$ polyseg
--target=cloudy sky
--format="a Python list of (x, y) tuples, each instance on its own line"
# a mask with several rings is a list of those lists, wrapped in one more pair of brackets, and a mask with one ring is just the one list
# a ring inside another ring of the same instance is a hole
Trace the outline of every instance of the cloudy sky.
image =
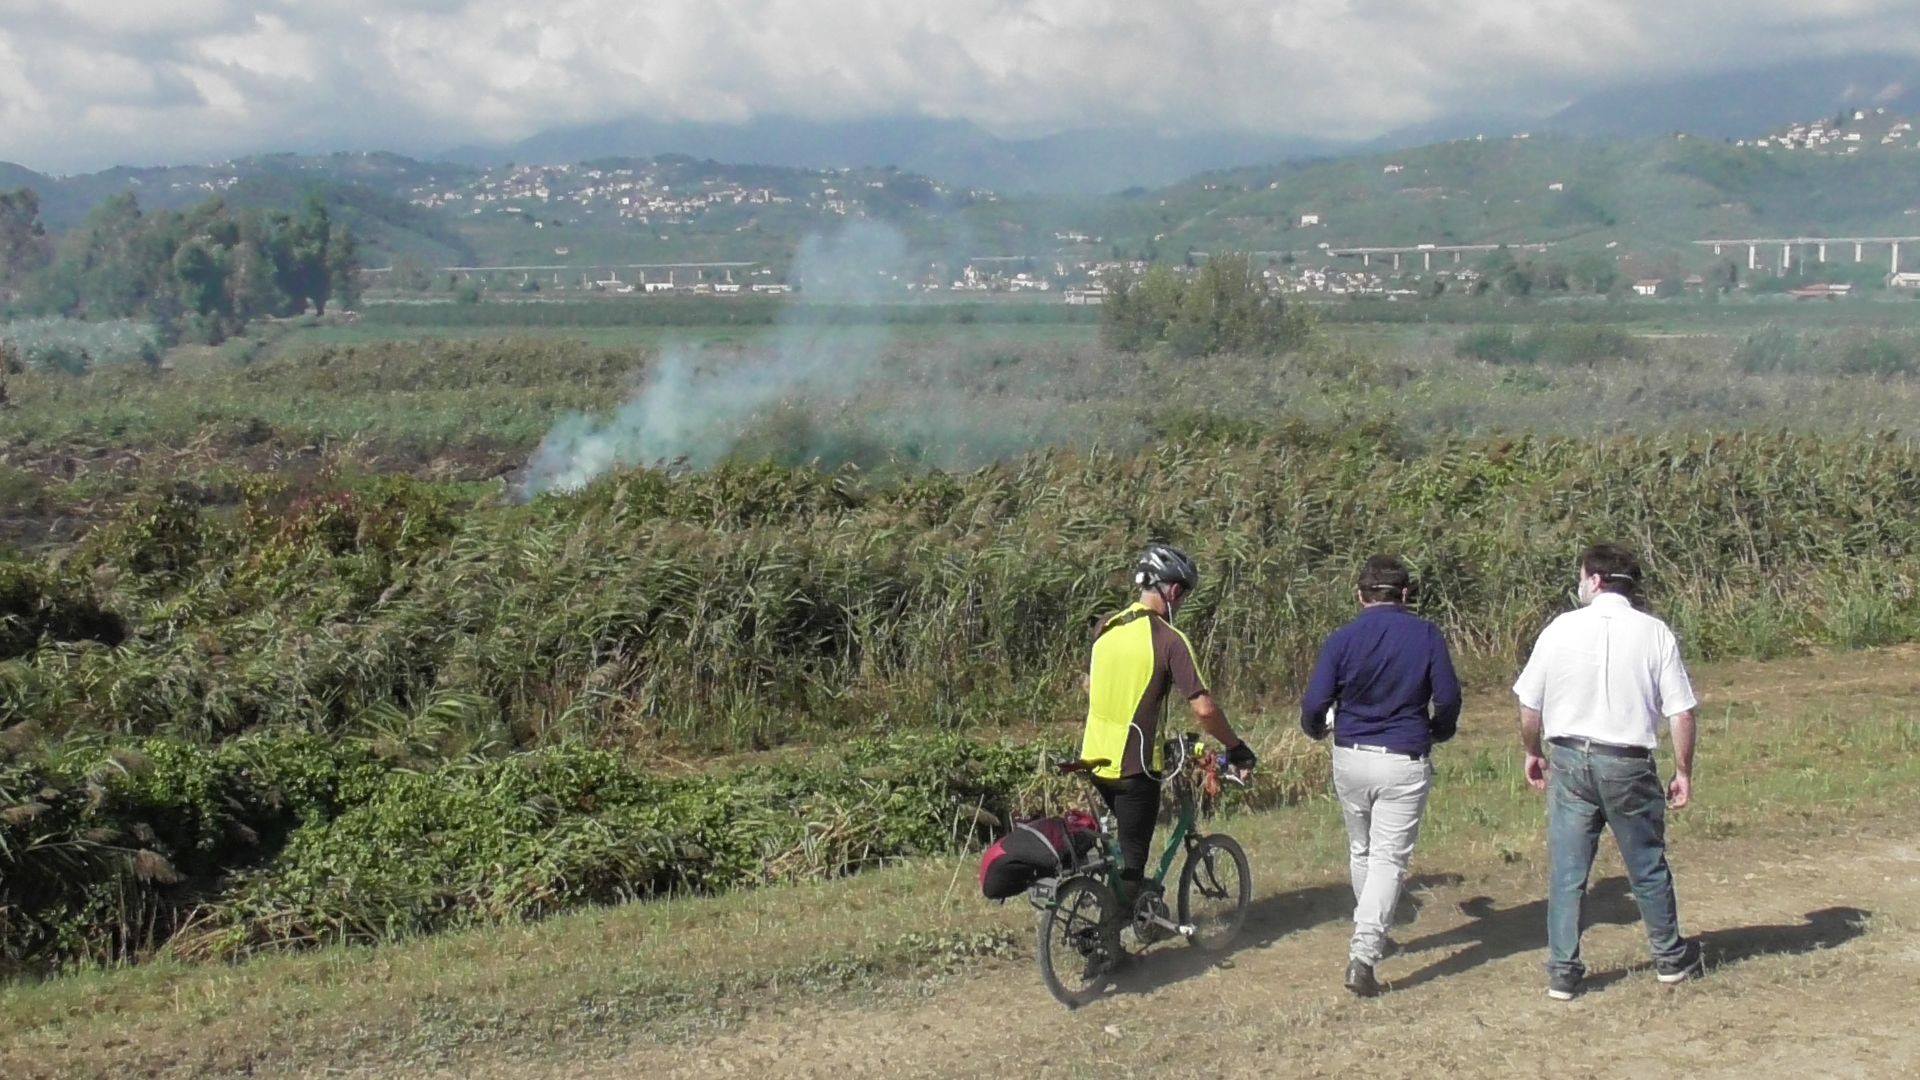
[(767, 114), (833, 118), (903, 114), (969, 119), (1010, 136), (1116, 123), (1362, 138), (1452, 113), (1553, 108), (1586, 90), (1700, 68), (1869, 49), (1920, 53), (1913, 0), (928, 0), (0, 0), (0, 158), (51, 171), (214, 159), (265, 149), (392, 149), (419, 154), (471, 142), (504, 142), (552, 127), (638, 115), (667, 119), (732, 120)]

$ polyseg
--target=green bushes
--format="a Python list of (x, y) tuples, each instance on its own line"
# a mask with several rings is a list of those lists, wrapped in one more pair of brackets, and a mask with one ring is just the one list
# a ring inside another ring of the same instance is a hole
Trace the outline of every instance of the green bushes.
[(1830, 374), (1890, 377), (1920, 374), (1920, 334), (1842, 330), (1824, 333), (1791, 331), (1778, 327), (1769, 327), (1746, 335), (1736, 347), (1731, 360), (1736, 368), (1753, 374)]
[(1645, 347), (1629, 333), (1607, 326), (1584, 324), (1537, 326), (1521, 336), (1506, 328), (1485, 327), (1469, 331), (1456, 342), (1455, 356), (1465, 359), (1474, 359), (1497, 364), (1543, 364), (1559, 366), (1578, 366), (1616, 360), (1637, 360), (1646, 357)]
[(1254, 267), (1247, 256), (1223, 256), (1209, 260), (1191, 279), (1182, 279), (1167, 267), (1156, 267), (1139, 279), (1118, 281), (1101, 309), (1102, 339), (1111, 347), (1131, 353), (1164, 344), (1178, 357), (1195, 357), (1223, 352), (1252, 354), (1285, 352), (1304, 342), (1310, 326), (1303, 306), (1289, 304)]
[(123, 618), (103, 608), (91, 592), (53, 572), (0, 559), (0, 662), (28, 655), (45, 643), (92, 641), (111, 646), (121, 643), (128, 633)]
[[(1829, 598), (1806, 592), (1822, 574), (1880, 572), (1910, 582), (1920, 529), (1909, 509), (1920, 496), (1920, 453), (1903, 441), (1771, 437), (1446, 442), (1415, 452), (1388, 430), (1298, 428), (1256, 442), (1236, 429), (1131, 454), (1048, 452), (962, 475), (934, 473), (892, 480), (736, 463), (691, 476), (636, 469), (574, 496), (461, 512), (431, 485), (395, 480), (248, 493), (237, 515), (203, 510), (180, 498), (138, 504), (76, 551), (62, 573), (102, 589), (97, 604), (128, 619), (131, 636), (112, 651), (51, 635), (0, 668), (0, 723), (33, 720), (49, 733), (105, 730), (218, 738), (264, 724), (333, 731), (379, 707), (411, 714), (450, 694), (482, 703), (522, 746), (572, 734), (608, 746), (670, 741), (738, 749), (864, 726), (878, 713), (908, 724), (992, 724), (1011, 714), (1066, 716), (1086, 620), (1120, 601), (1127, 553), (1149, 535), (1188, 543), (1213, 571), (1186, 614), (1210, 672), (1246, 691), (1291, 684), (1320, 636), (1346, 616), (1348, 575), (1369, 550), (1397, 550), (1427, 568), (1429, 605), (1469, 655), (1505, 664), (1564, 598), (1565, 560), (1596, 536), (1634, 538), (1662, 578), (1657, 590), (1703, 628), (1693, 644), (1710, 655), (1739, 654), (1711, 629), (1772, 604), (1804, 609), (1806, 642), (1830, 640), (1819, 620)], [(1897, 590), (1902, 621), (1920, 602)]]
[[(844, 875), (894, 859), (975, 848), (1012, 818), (1086, 803), (1086, 789), (1041, 767), (1047, 755), (1070, 752), (1067, 746), (983, 742), (945, 733), (853, 739), (824, 759), (744, 768), (719, 776), (663, 776), (636, 768), (620, 755), (571, 743), (523, 753), (473, 755), (406, 767), (375, 727), (339, 739), (284, 732), (246, 736), (213, 748), (174, 739), (81, 740), (48, 757), (0, 762), (0, 972), (76, 962), (118, 963), (162, 950), (187, 959), (215, 959), (330, 942), (378, 942), (441, 929), (535, 918), (578, 906)], [(1259, 798), (1273, 806), (1325, 788), (1325, 756), (1305, 754), (1303, 739), (1272, 748)]]
[[(1624, 538), (1646, 555), (1654, 601), (1695, 657), (1758, 655), (1920, 638), (1920, 447), (1892, 438), (1728, 437), (1446, 441), (1418, 451), (1387, 427), (1199, 433), (1134, 453), (1050, 451), (961, 475), (934, 472), (875, 482), (858, 474), (730, 463), (700, 475), (641, 469), (612, 476), (577, 496), (463, 509), (436, 486), (392, 479), (252, 485), (230, 513), (183, 492), (139, 502), (59, 560), (1, 564), (0, 726), (22, 754), (0, 773), (0, 933), (14, 957), (118, 958), (169, 940), (189, 955), (218, 955), (314, 940), (368, 940), (617, 899), (846, 871), (874, 860), (964, 844), (972, 814), (1040, 796), (1026, 751), (977, 746), (953, 733), (1074, 719), (1088, 620), (1123, 601), (1129, 553), (1147, 536), (1189, 545), (1205, 580), (1181, 616), (1207, 671), (1230, 701), (1258, 700), (1296, 686), (1324, 634), (1350, 616), (1353, 567), (1375, 549), (1402, 553), (1424, 578), (1423, 611), (1443, 625), (1464, 665), (1510, 673), (1541, 626), (1567, 605), (1573, 554), (1596, 537)], [(677, 756), (871, 732), (877, 725), (920, 738), (843, 747), (842, 763), (755, 769), (723, 780), (658, 778), (627, 765), (662, 750)], [(121, 638), (75, 630), (108, 611), (125, 621)]]
[(378, 941), (450, 927), (534, 917), (584, 904), (844, 874), (885, 860), (970, 846), (1017, 809), (1036, 810), (1065, 789), (1038, 768), (1035, 750), (939, 736), (854, 741), (835, 763), (757, 767), (718, 778), (665, 778), (638, 771), (614, 754), (571, 745), (508, 756), (455, 760), (422, 770), (392, 768), (363, 740), (281, 734), (244, 738), (213, 749), (171, 739), (143, 739), (114, 748), (82, 743), (38, 764), (0, 763), (0, 968), (83, 960), (115, 963), (168, 944), (183, 957), (217, 957), (330, 941)]
[(1756, 374), (1798, 371), (1804, 364), (1805, 344), (1800, 334), (1774, 326), (1749, 333), (1736, 345), (1732, 358), (1733, 365), (1743, 371)]
[(11, 350), (28, 369), (80, 375), (101, 367), (136, 366), (154, 367), (159, 363), (161, 352), (157, 331), (149, 324), (131, 321), (88, 322), (58, 318), (19, 320), (0, 326), (0, 356)]
[(202, 912), (201, 905), (231, 871), (268, 857), (302, 817), (318, 818), (363, 795), (349, 780), (370, 784), (381, 772), (365, 755), (313, 736), (286, 735), (269, 740), (244, 739), (213, 748), (172, 740), (142, 740), (110, 748), (97, 740), (72, 741), (46, 760), (0, 762), (0, 969), (71, 961), (118, 962), (149, 950)]
[(1458, 340), (1454, 349), (1456, 357), (1492, 363), (1512, 363), (1522, 359), (1519, 343), (1512, 329), (1505, 327), (1482, 327), (1469, 331)]

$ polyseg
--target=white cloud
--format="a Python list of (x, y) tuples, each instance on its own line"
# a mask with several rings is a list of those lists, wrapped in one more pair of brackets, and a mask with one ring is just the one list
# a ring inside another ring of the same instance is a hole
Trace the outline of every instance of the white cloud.
[(387, 146), (419, 152), (467, 141), (507, 140), (555, 126), (641, 114), (663, 119), (735, 120), (770, 113), (826, 118), (909, 112), (969, 119), (1008, 134), (1120, 123), (1362, 138), (1448, 112), (1551, 107), (1599, 81), (1683, 71), (1703, 58), (1758, 63), (1813, 53), (1863, 49), (1920, 49), (1909, 0), (1186, 0), (951, 0), (938, 4), (854, 0), (305, 0), (0, 0), (0, 157), (52, 169), (216, 156), (258, 149)]

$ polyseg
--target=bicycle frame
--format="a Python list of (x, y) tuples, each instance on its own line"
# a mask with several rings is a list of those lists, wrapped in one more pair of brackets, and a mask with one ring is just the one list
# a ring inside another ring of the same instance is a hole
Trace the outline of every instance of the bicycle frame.
[[(1098, 829), (1087, 858), (1075, 858), (1054, 875), (1034, 881), (1025, 896), (1037, 912), (1038, 958), (1043, 980), (1054, 997), (1072, 1008), (1101, 993), (1104, 974), (1125, 957), (1139, 955), (1158, 942), (1174, 938), (1216, 950), (1236, 932), (1245, 917), (1249, 887), (1246, 869), (1237, 871), (1238, 890), (1224, 939), (1214, 943), (1200, 936), (1210, 917), (1190, 917), (1190, 892), (1197, 887), (1203, 908), (1228, 894), (1217, 881), (1209, 845), (1219, 845), (1243, 869), (1246, 855), (1230, 838), (1198, 831), (1217, 806), (1223, 780), (1244, 786), (1244, 777), (1224, 770), (1226, 759), (1201, 753), (1203, 743), (1197, 734), (1177, 739), (1178, 765), (1158, 779), (1162, 800), (1171, 786), (1175, 805), (1170, 829), (1147, 889), (1128, 890), (1123, 887), (1123, 863), (1117, 835), (1098, 805), (1094, 806)], [(1110, 763), (1102, 758), (1054, 762), (1057, 772), (1088, 775)], [(1175, 898), (1165, 896), (1175, 856), (1184, 851), (1187, 857)], [(1085, 962), (1086, 968), (1077, 974), (1072, 966)], [(1194, 870), (1204, 864), (1204, 878)], [(1069, 965), (1063, 978), (1061, 961)]]
[[(1194, 756), (1190, 747), (1189, 761), (1165, 786), (1174, 788), (1177, 810), (1156, 870), (1149, 879), (1163, 890), (1177, 854), (1189, 848), (1199, 837), (1197, 827), (1205, 809), (1210, 808), (1211, 798), (1204, 801), (1196, 795), (1194, 771), (1200, 771), (1202, 781), (1211, 781), (1213, 791), (1217, 791), (1217, 764), (1204, 755)], [(1051, 907), (1059, 883), (1074, 876), (1097, 875), (1117, 894), (1120, 890), (1123, 867), (1117, 839), (1104, 825), (1103, 807), (1096, 801), (1094, 817), (1103, 822), (1099, 835), (1098, 857), (1071, 868), (1054, 877), (1043, 879), (1029, 892), (1029, 900), (1036, 908)], [(1186, 736), (1196, 748), (1199, 742), (1196, 736)]]

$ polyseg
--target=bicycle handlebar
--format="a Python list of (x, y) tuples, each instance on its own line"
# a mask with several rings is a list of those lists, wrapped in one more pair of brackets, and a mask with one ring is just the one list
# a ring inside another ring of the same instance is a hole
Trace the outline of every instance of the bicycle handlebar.
[[(1064, 776), (1077, 774), (1090, 775), (1112, 764), (1111, 760), (1106, 758), (1086, 759), (1056, 759), (1051, 763), (1056, 774)], [(1250, 779), (1231, 767), (1226, 755), (1218, 755), (1210, 761), (1214, 767), (1211, 771), (1223, 782), (1242, 789), (1250, 788)], [(1203, 743), (1202, 737), (1196, 733), (1186, 733), (1169, 740), (1168, 744), (1183, 744), (1187, 760), (1208, 760), (1198, 756)]]

